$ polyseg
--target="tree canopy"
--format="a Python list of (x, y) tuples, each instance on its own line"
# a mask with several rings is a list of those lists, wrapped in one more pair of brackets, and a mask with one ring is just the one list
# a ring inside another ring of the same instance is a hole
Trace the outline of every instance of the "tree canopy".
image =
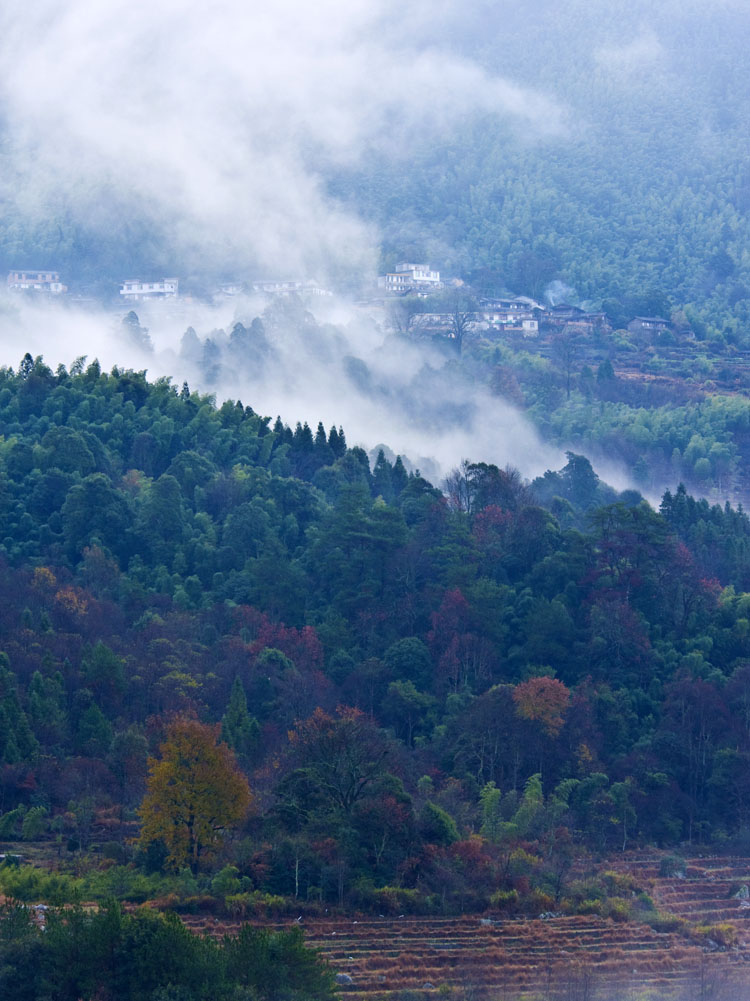
[(139, 811), (142, 823), (140, 838), (143, 845), (159, 840), (166, 846), (168, 863), (176, 869), (186, 865), (197, 871), (201, 863), (215, 851), (222, 836), (233, 826), (243, 820), (250, 806), (251, 796), (247, 781), (238, 768), (233, 753), (227, 745), (219, 742), (217, 730), (188, 717), (174, 720), (168, 727), (164, 741), (160, 747), (160, 759), (150, 759), (146, 793)]

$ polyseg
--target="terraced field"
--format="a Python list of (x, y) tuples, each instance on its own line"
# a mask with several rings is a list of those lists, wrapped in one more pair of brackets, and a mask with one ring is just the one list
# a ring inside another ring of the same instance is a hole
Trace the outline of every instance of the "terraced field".
[[(543, 920), (495, 920), (491, 917), (417, 918), (303, 919), (307, 942), (321, 949), (340, 978), (343, 995), (368, 999), (396, 997), (406, 990), (429, 994), (445, 993), (448, 987), (464, 988), (472, 998), (562, 997), (569, 1001), (586, 1001), (591, 998), (637, 998), (740, 999), (750, 996), (750, 902), (731, 896), (746, 880), (750, 887), (750, 859), (688, 859), (684, 876), (660, 877), (658, 854), (616, 859), (606, 867), (634, 873), (655, 897), (660, 907), (698, 924), (731, 923), (737, 930), (737, 944), (726, 949), (711, 941), (698, 942), (676, 933), (663, 934), (641, 924), (619, 923), (593, 916), (556, 917)], [(232, 930), (238, 923), (186, 916), (185, 921), (192, 928), (214, 936)]]

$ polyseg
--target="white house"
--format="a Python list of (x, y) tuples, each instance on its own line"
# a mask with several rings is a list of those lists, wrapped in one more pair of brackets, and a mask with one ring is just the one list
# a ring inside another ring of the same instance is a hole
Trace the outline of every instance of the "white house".
[(220, 285), (218, 289), (218, 294), (229, 297), (240, 295), (243, 291), (243, 285), (239, 282), (225, 282)]
[(22, 291), (29, 290), (54, 294), (60, 294), (66, 291), (67, 287), (60, 282), (59, 272), (48, 270), (26, 269), (28, 270), (16, 270), (9, 272), (7, 280), (8, 289), (14, 291)]
[(304, 295), (310, 295), (322, 297), (331, 297), (333, 293), (312, 280), (303, 281), (297, 280), (260, 280), (251, 282), (251, 287), (253, 291), (275, 296), (288, 296), (293, 294)]
[(425, 264), (416, 264), (408, 262), (401, 262), (395, 265), (395, 271), (378, 277), (377, 283), (379, 287), (392, 294), (402, 294), (408, 292), (415, 292), (424, 294), (441, 289), (443, 285), (440, 279), (440, 272), (432, 270)]
[(160, 281), (152, 281), (148, 282), (137, 279), (126, 280), (121, 283), (120, 294), (126, 301), (173, 298), (178, 297), (178, 288), (179, 282), (177, 278), (165, 278)]

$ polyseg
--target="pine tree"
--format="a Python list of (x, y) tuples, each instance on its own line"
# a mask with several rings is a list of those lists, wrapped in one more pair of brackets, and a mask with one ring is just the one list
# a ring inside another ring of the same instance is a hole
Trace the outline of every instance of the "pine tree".
[(237, 675), (233, 683), (227, 709), (222, 719), (221, 732), (222, 738), (237, 755), (241, 762), (248, 763), (252, 761), (258, 750), (260, 737), (260, 729), (257, 719), (249, 714), (246, 695), (241, 679)]

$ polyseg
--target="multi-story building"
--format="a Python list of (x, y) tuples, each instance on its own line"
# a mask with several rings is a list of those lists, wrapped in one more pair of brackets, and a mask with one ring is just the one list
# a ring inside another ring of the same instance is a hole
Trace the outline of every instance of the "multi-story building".
[(410, 292), (424, 295), (443, 288), (443, 284), (440, 279), (440, 272), (432, 270), (425, 264), (415, 264), (407, 262), (401, 262), (395, 265), (395, 271), (378, 277), (377, 283), (380, 288), (391, 294), (405, 294)]
[(129, 279), (121, 282), (120, 294), (127, 301), (151, 300), (155, 299), (176, 298), (178, 294), (179, 279), (175, 278), (165, 278), (160, 281), (143, 281), (139, 279)]
[(276, 296), (305, 295), (324, 297), (331, 297), (333, 293), (312, 280), (303, 281), (299, 280), (258, 280), (251, 283), (250, 287), (255, 292)]
[(7, 280), (8, 289), (14, 291), (26, 291), (43, 292), (53, 294), (60, 294), (67, 291), (67, 287), (60, 282), (60, 276), (58, 272), (50, 270), (28, 269), (24, 270), (14, 270), (9, 272)]

